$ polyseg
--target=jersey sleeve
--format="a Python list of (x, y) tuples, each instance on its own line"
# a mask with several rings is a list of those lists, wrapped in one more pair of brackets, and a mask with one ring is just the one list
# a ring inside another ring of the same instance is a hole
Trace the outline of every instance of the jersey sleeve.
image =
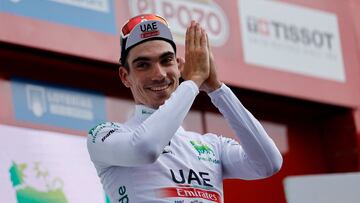
[(107, 123), (100, 125), (91, 130), (88, 136), (87, 145), (90, 156), (93, 162), (96, 164), (104, 166), (110, 166), (114, 165), (119, 166), (137, 166), (152, 163), (156, 160), (182, 123), (199, 91), (197, 85), (192, 81), (183, 81), (171, 95), (169, 99), (162, 105), (156, 111), (137, 127), (135, 129), (131, 129), (121, 124)]
[(222, 137), (220, 138), (221, 150), (221, 159), (224, 171), (224, 178), (258, 179), (270, 176), (280, 170), (282, 163), (282, 157), (274, 142), (268, 135), (258, 120), (244, 107), (231, 90), (224, 83), (221, 87), (213, 92), (209, 93), (209, 95), (213, 103), (219, 110), (225, 118), (241, 142), (241, 144), (231, 139)]

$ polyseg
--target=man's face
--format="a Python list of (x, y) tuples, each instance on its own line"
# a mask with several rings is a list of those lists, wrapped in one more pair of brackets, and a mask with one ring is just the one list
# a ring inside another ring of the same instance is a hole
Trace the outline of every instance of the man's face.
[(129, 66), (129, 70), (127, 70), (123, 67), (120, 67), (120, 77), (125, 86), (129, 87), (131, 89), (134, 99), (137, 104), (142, 104), (153, 108), (157, 108), (165, 102), (165, 100), (169, 98), (172, 92), (176, 89), (179, 84), (180, 73), (178, 61), (175, 55), (174, 50), (168, 42), (161, 40), (151, 40), (136, 46), (129, 51), (127, 59)]

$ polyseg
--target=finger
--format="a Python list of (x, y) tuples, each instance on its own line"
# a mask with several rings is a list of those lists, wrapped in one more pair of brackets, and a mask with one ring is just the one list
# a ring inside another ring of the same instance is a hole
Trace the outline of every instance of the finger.
[(185, 38), (185, 49), (189, 47), (190, 43), (190, 35), (189, 37), (190, 33), (190, 29), (191, 25), (188, 27), (187, 28)]
[(207, 45), (210, 55), (212, 54), (212, 50), (210, 45), (210, 41), (207, 33), (206, 34), (206, 39)]
[(202, 32), (201, 28), (202, 29), (199, 24), (200, 23), (197, 23), (195, 29), (194, 43), (195, 47), (199, 47), (197, 48), (201, 47), (201, 39), (203, 35), (202, 36)]
[(207, 33), (205, 33), (206, 37), (207, 46), (209, 51), (211, 51), (211, 49), (208, 36)]
[(200, 46), (203, 47), (207, 47), (205, 48), (209, 49), (207, 36), (206, 32), (202, 27), (201, 29), (201, 33)]
[(213, 58), (213, 55), (209, 40), (209, 38), (206, 32), (206, 38), (208, 50), (209, 51), (210, 61), (212, 64), (213, 60), (212, 62)]
[(191, 36), (190, 36), (192, 31), (193, 21), (192, 21), (188, 27), (186, 31), (185, 46), (185, 47), (189, 47), (191, 43)]
[(191, 25), (190, 25), (187, 38), (188, 42), (188, 48), (192, 48), (194, 47), (194, 43), (195, 29), (195, 21), (191, 21)]

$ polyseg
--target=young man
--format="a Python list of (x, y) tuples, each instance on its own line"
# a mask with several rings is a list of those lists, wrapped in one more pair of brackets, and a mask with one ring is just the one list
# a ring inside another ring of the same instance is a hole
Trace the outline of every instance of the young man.
[[(97, 126), (90, 130), (87, 143), (89, 154), (96, 168), (104, 188), (112, 202), (209, 202), (223, 202), (223, 179), (227, 178), (252, 179), (258, 179), (268, 177), (279, 171), (282, 164), (282, 156), (259, 122), (243, 106), (229, 88), (218, 80), (206, 32), (202, 29), (198, 23), (192, 22), (186, 32), (185, 49), (185, 60), (176, 57), (176, 47), (166, 20), (153, 14), (147, 14), (134, 17), (128, 21), (122, 29), (121, 44), (121, 65), (119, 69), (119, 74), (123, 84), (131, 90), (136, 104), (134, 116), (124, 123), (107, 122)], [(210, 133), (203, 135), (183, 129), (181, 125), (199, 91), (207, 91), (212, 102), (221, 112), (241, 141), (241, 145), (236, 141)], [(185, 81), (179, 84), (180, 75)]]

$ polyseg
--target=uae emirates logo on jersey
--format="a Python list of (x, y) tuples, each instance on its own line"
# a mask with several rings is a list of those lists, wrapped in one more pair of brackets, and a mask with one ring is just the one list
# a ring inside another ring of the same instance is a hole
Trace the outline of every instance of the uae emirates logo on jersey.
[(195, 151), (196, 151), (198, 160), (205, 161), (217, 164), (221, 163), (219, 159), (216, 159), (216, 156), (214, 152), (213, 148), (212, 148), (207, 144), (203, 143), (200, 141), (192, 141), (191, 139), (190, 143)]
[(158, 191), (161, 197), (166, 198), (175, 198), (190, 199), (196, 201), (195, 199), (202, 200), (206, 200), (211, 202), (222, 203), (222, 199), (220, 194), (218, 192), (212, 191), (207, 190), (199, 188), (196, 188), (186, 185), (179, 186), (177, 187), (170, 187), (161, 189)]

